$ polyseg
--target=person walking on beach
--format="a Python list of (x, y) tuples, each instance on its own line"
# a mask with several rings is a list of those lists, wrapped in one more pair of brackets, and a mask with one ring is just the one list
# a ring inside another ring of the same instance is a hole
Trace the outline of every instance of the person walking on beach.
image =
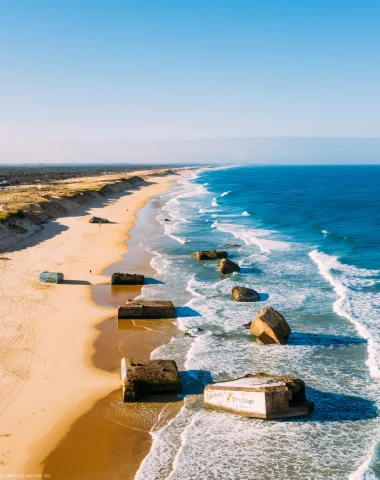
[(89, 272), (90, 272), (91, 275), (92, 271), (91, 268)]

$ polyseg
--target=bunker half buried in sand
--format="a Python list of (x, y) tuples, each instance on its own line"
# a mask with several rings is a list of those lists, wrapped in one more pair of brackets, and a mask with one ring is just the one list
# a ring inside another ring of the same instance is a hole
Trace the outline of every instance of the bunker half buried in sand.
[(167, 319), (176, 318), (176, 309), (171, 301), (151, 300), (128, 300), (125, 305), (119, 306), (118, 311), (118, 320), (129, 319)]
[(111, 279), (111, 284), (114, 285), (143, 285), (145, 280), (145, 279), (144, 275), (140, 274), (133, 274), (117, 272), (118, 273), (113, 273)]
[(140, 399), (141, 396), (148, 395), (171, 394), (177, 394), (182, 392), (182, 382), (175, 361), (171, 360), (137, 360), (126, 357), (121, 360), (121, 379), (124, 402), (134, 402)]

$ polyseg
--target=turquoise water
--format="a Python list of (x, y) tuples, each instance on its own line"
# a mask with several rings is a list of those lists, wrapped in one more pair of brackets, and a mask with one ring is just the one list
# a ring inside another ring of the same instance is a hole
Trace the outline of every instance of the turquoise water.
[[(157, 217), (160, 223), (155, 232), (143, 241), (141, 248), (151, 248), (155, 254), (152, 262), (161, 283), (144, 287), (143, 297), (171, 299), (180, 306), (178, 322), (181, 329), (193, 333), (193, 339), (179, 334), (171, 343), (156, 350), (153, 358), (174, 358), (184, 373), (186, 388), (185, 402), (180, 414), (163, 429), (153, 433), (153, 448), (137, 473), (137, 479), (327, 479), (380, 479), (379, 439), (380, 427), (377, 409), (380, 404), (380, 329), (379, 325), (380, 291), (380, 167), (326, 167), (240, 167), (205, 171), (180, 180), (173, 189), (159, 198), (164, 210)], [(308, 398), (316, 403), (316, 411), (309, 418), (275, 421), (250, 419), (204, 409), (199, 386), (213, 380), (226, 380), (256, 371), (300, 376), (308, 385)], [(256, 312), (270, 304), (284, 315), (293, 330), (286, 346), (263, 346), (253, 341), (241, 325), (250, 321)], [(189, 254), (200, 249), (223, 248), (230, 243), (239, 243), (239, 248), (227, 248), (230, 258), (241, 266), (241, 272), (227, 277), (219, 276), (215, 262), (198, 263)], [(235, 304), (231, 298), (231, 287), (237, 284), (249, 286), (260, 292), (262, 301), (251, 304)]]

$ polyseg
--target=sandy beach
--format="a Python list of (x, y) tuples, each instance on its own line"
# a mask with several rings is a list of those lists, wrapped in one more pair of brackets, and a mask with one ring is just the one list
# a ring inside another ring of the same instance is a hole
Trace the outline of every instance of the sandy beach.
[[(121, 399), (119, 387), (119, 364), (121, 355), (132, 355), (147, 359), (156, 347), (169, 341), (175, 329), (173, 322), (145, 322), (138, 326), (128, 323), (122, 331), (115, 324), (115, 311), (93, 302), (91, 286), (109, 283), (109, 277), (102, 275), (106, 268), (120, 261), (127, 250), (125, 242), (136, 218), (136, 213), (148, 200), (170, 188), (172, 180), (178, 176), (150, 177), (149, 184), (109, 198), (100, 203), (81, 208), (71, 215), (46, 224), (44, 229), (30, 238), (26, 247), (2, 255), (0, 262), (1, 289), (0, 324), (1, 357), (0, 388), (0, 474), (12, 474), (14, 479), (23, 474), (44, 474), (45, 478), (66, 479), (77, 479), (133, 478), (140, 463), (149, 450), (151, 442), (150, 430), (167, 421), (180, 407), (181, 402), (170, 402), (166, 399), (156, 403), (146, 403), (125, 409)], [(65, 284), (44, 286), (38, 283), (38, 273), (43, 270), (60, 271), (65, 275)], [(87, 222), (92, 215), (106, 217), (113, 221), (107, 225), (94, 225)], [(130, 295), (136, 295), (140, 291), (134, 290)]]

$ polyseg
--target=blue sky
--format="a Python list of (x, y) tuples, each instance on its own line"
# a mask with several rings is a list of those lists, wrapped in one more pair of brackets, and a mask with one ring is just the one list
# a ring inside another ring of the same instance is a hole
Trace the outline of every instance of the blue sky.
[(119, 142), (130, 139), (246, 137), (380, 137), (380, 1), (300, 0), (218, 0), (154, 0), (101, 0), (0, 0), (0, 161), (42, 158), (59, 147), (65, 151), (61, 159), (75, 160), (75, 145), (89, 160), (98, 142)]

